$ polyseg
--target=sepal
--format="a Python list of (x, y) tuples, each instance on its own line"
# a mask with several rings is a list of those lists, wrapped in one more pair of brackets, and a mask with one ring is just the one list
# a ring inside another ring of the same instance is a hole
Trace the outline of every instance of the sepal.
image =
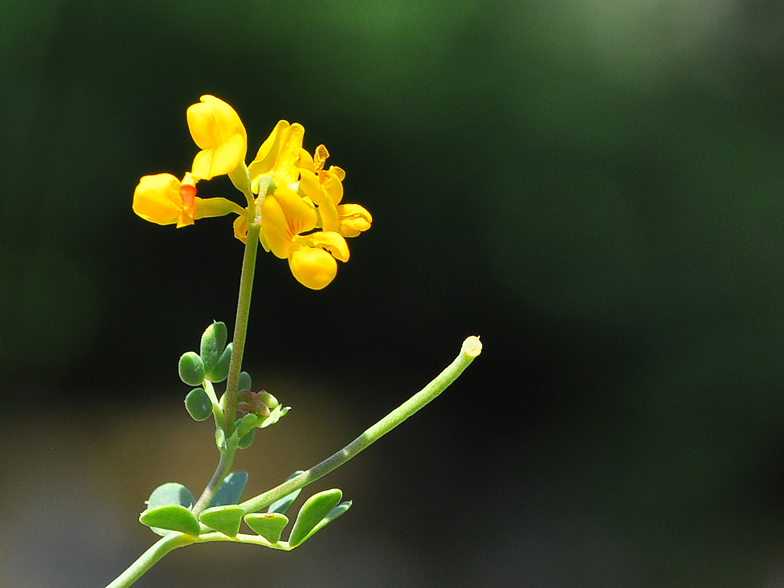
[(271, 425), (276, 423), (281, 418), (287, 414), (291, 407), (285, 407), (280, 404), (270, 411), (270, 415), (257, 423), (256, 427), (261, 428), (265, 428)]

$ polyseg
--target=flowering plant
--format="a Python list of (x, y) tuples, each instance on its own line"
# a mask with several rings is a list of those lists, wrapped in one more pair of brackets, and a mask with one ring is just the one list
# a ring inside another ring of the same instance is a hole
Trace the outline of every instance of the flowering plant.
[[(241, 371), (258, 246), (279, 258), (287, 259), (294, 279), (312, 290), (322, 290), (336, 278), (338, 263), (350, 259), (347, 240), (371, 228), (372, 216), (362, 205), (342, 203), (345, 172), (338, 166), (325, 167), (329, 153), (322, 144), (311, 154), (303, 148), (304, 127), (281, 120), (260, 147), (251, 163), (246, 166), (247, 136), (243, 123), (231, 105), (208, 94), (187, 109), (187, 122), (198, 151), (182, 180), (167, 172), (142, 177), (133, 195), (133, 210), (140, 218), (158, 224), (185, 227), (200, 219), (235, 214), (233, 233), (245, 246), (233, 340), (229, 343), (227, 325), (216, 321), (202, 333), (199, 350), (182, 354), (178, 367), (181, 380), (193, 389), (184, 397), (187, 411), (197, 422), (213, 417), (219, 460), (216, 470), (198, 499), (183, 485), (173, 482), (157, 487), (151, 494), (138, 520), (162, 537), (106, 588), (129, 587), (168, 552), (186, 545), (219, 541), (253, 544), (284, 551), (294, 549), (351, 507), (338, 488), (317, 493), (303, 503), (285, 540), (283, 535), (290, 521), (286, 513), (303, 488), (343, 464), (437, 397), (482, 351), (478, 337), (466, 338), (456, 359), (427, 386), (335, 454), (307, 470), (294, 472), (285, 482), (253, 498), (241, 501), (248, 477), (246, 471), (230, 471), (237, 451), (251, 446), (257, 431), (276, 423), (290, 410), (265, 390), (254, 391), (250, 374)], [(225, 174), (246, 199), (246, 207), (226, 198), (198, 198), (197, 183)], [(214, 385), (226, 381), (224, 393), (219, 397)], [(252, 533), (240, 532), (243, 522)]]

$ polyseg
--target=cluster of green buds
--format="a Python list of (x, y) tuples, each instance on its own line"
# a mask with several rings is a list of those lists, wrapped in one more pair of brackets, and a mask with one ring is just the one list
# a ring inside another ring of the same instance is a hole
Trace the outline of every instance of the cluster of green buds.
[[(232, 352), (232, 343), (227, 343), (227, 328), (223, 322), (214, 322), (204, 332), (201, 338), (199, 353), (191, 351), (185, 353), (180, 357), (178, 369), (181, 380), (189, 386), (195, 386), (185, 397), (185, 407), (192, 418), (197, 421), (207, 420), (212, 414), (216, 425), (216, 442), (222, 453), (226, 448), (226, 431), (224, 430), (225, 394), (218, 400), (213, 384), (227, 380)], [(247, 448), (253, 440), (257, 429), (267, 427), (277, 422), (291, 408), (282, 406), (273, 395), (265, 391), (251, 392), (252, 383), (250, 375), (246, 372), (241, 372), (238, 384), (239, 391), (236, 409), (242, 414), (235, 422), (233, 434), (236, 438), (238, 449)]]

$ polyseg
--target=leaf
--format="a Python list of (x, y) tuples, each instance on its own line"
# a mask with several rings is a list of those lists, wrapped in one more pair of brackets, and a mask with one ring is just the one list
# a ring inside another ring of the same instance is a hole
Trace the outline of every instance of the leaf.
[(248, 372), (242, 371), (240, 374), (238, 382), (238, 390), (250, 389), (252, 385), (252, 380), (250, 375)]
[(206, 509), (199, 515), (199, 521), (211, 528), (230, 537), (237, 536), (244, 512), (241, 507), (234, 505), (224, 505)]
[(195, 504), (195, 500), (192, 493), (183, 485), (175, 482), (170, 482), (162, 485), (155, 489), (150, 496), (147, 502), (147, 506), (148, 510), (159, 506), (168, 505), (180, 505), (189, 508)]
[[(296, 499), (299, 495), (302, 489), (298, 489), (269, 505), (268, 510), (269, 513), (274, 513), (285, 514), (290, 506)], [(305, 472), (298, 469), (285, 480), (288, 481)]]
[(180, 377), (183, 382), (191, 386), (198, 386), (202, 385), (205, 375), (205, 371), (203, 362), (200, 356), (194, 352), (187, 352), (180, 357), (178, 368)]
[(295, 547), (303, 542), (314, 532), (316, 527), (337, 505), (342, 497), (342, 491), (338, 489), (331, 489), (316, 494), (310, 497), (300, 509), (289, 539), (289, 546)]
[(191, 511), (185, 507), (180, 505), (166, 505), (143, 511), (139, 519), (141, 523), (151, 527), (153, 531), (160, 535), (165, 535), (172, 531), (182, 532), (191, 535), (198, 536), (200, 531), (200, 526), (198, 521)]
[(277, 543), (280, 539), (282, 532), (290, 520), (284, 515), (279, 513), (269, 512), (267, 513), (254, 513), (246, 515), (244, 520), (248, 526), (255, 532), (271, 543)]
[(238, 504), (248, 480), (248, 473), (244, 471), (240, 470), (227, 475), (219, 489), (213, 497), (209, 505), (209, 508), (226, 505), (234, 505)]
[(229, 343), (224, 350), (214, 368), (213, 368), (207, 372), (207, 378), (213, 382), (221, 382), (226, 379), (227, 379), (233, 350), (233, 343)]
[(346, 512), (352, 506), (352, 501), (344, 501), (330, 511), (313, 529), (300, 544), (309, 538), (322, 528)]
[[(162, 506), (177, 505), (189, 509), (195, 504), (195, 500), (191, 492), (183, 485), (175, 482), (171, 482), (162, 485), (155, 489), (150, 496), (147, 502), (147, 508), (140, 516), (140, 520), (143, 524), (147, 524), (141, 518), (144, 514)], [(170, 531), (168, 527), (155, 526), (151, 526), (151, 530), (157, 534), (163, 536), (167, 535)]]
[(213, 322), (204, 332), (201, 337), (199, 354), (203, 362), (205, 370), (208, 374), (214, 370), (217, 365), (226, 346), (227, 336), (227, 329), (225, 323), (221, 322)]
[(200, 388), (195, 388), (186, 396), (185, 401), (186, 409), (192, 418), (197, 421), (201, 421), (205, 420), (211, 416), (213, 407), (210, 398), (204, 389)]
[(238, 441), (237, 447), (240, 449), (244, 449), (250, 446), (254, 439), (257, 429), (253, 428), (245, 435)]

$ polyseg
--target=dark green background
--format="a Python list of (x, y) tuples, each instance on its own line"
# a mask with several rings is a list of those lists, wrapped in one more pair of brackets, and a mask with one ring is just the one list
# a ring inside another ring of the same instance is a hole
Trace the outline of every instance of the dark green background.
[[(310, 292), (293, 281), (285, 262), (266, 255), (259, 259), (246, 364), (256, 381), (295, 409), (241, 460), (255, 493), (336, 450), (435, 375), (471, 333), (481, 335), (486, 351), (444, 397), (318, 488), (339, 484), (355, 503), (350, 513), (292, 555), (218, 544), (174, 553), (137, 584), (141, 587), (214, 585), (227, 579), (250, 586), (770, 587), (784, 582), (784, 15), (778, 3), (749, 0), (625, 3), (578, 0), (374, 0), (290, 2), (116, 2), (13, 0), (0, 6), (0, 360), (2, 414), (0, 580), (10, 586), (103, 586), (155, 538), (135, 520), (155, 485), (179, 479), (198, 492), (215, 466), (210, 427), (188, 421), (175, 363), (213, 318), (232, 323), (242, 247), (232, 236), (230, 218), (207, 220), (182, 230), (145, 223), (130, 211), (133, 190), (142, 174), (187, 172), (196, 150), (186, 127), (185, 108), (209, 92), (233, 104), (248, 130), (251, 155), (280, 118), (305, 125), (308, 150), (323, 142), (347, 173), (345, 201), (361, 203), (374, 214), (373, 230), (350, 242), (352, 257), (326, 291)], [(199, 186), (201, 196), (240, 196), (223, 177)]]

